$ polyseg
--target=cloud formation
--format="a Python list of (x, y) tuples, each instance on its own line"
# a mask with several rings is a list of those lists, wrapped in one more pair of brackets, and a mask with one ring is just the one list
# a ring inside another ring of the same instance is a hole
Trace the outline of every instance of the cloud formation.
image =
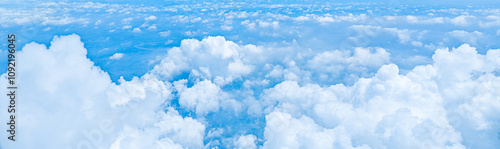
[[(49, 48), (44, 45), (34, 43), (26, 44), (18, 54), (18, 58), (26, 60), (23, 65), (18, 67), (19, 86), (18, 95), (23, 95), (18, 101), (22, 108), (18, 108), (18, 131), (16, 136), (20, 138), (15, 142), (1, 142), (2, 148), (121, 148), (153, 147), (162, 148), (173, 146), (196, 148), (202, 148), (205, 125), (189, 117), (184, 118), (175, 110), (167, 107), (172, 96), (171, 84), (146, 75), (139, 78), (135, 78), (130, 81), (121, 80), (119, 85), (112, 83), (108, 74), (97, 67), (86, 57), (87, 51), (77, 35), (68, 36), (54, 37)], [(6, 78), (4, 73), (2, 79), (2, 86), (5, 86)], [(7, 116), (7, 112), (2, 112), (1, 116)], [(2, 137), (7, 137), (5, 133), (1, 133)], [(2, 101), (2, 105), (8, 103)]]
[[(32, 9), (18, 2), (0, 7), (0, 25), (6, 33), (13, 32), (20, 37), (16, 42), (18, 47), (25, 47), (19, 53), (18, 81), (19, 85), (19, 141), (15, 143), (0, 140), (0, 148), (251, 148), (499, 148), (499, 95), (500, 41), (500, 10), (493, 0), (483, 1), (469, 5), (462, 1), (453, 1), (468, 7), (425, 2), (414, 5), (410, 2), (394, 1), (375, 2), (368, 0), (347, 3), (323, 1), (306, 2), (294, 1), (265, 1), (253, 3), (238, 1), (219, 1), (211, 3), (199, 1), (179, 1), (140, 3), (131, 1), (124, 3), (84, 2), (45, 2)], [(52, 35), (63, 35), (73, 33), (79, 35), (55, 36), (48, 45), (27, 42), (49, 43)], [(6, 84), (5, 73), (0, 79), (1, 86)], [(0, 106), (4, 107), (9, 103), (2, 99)], [(5, 111), (0, 113), (0, 117), (7, 117)], [(0, 56), (5, 57), (6, 52), (0, 52)]]
[(123, 58), (124, 55), (125, 57), (125, 54), (123, 53), (117, 53), (113, 54), (113, 55), (109, 57), (109, 59), (116, 60)]
[[(24, 61), (19, 67), (19, 106), (19, 137), (23, 138), (16, 142), (1, 142), (2, 148), (76, 148), (80, 147), (101, 148), (208, 148), (212, 146), (225, 146), (229, 148), (377, 148), (493, 148), (500, 145), (498, 141), (500, 102), (500, 79), (497, 75), (500, 70), (500, 49), (487, 50), (485, 54), (480, 54), (467, 43), (455, 48), (440, 48), (435, 51), (431, 64), (417, 66), (403, 74), (396, 64), (391, 63), (391, 54), (383, 48), (360, 47), (349, 50), (310, 51), (294, 47), (276, 47), (237, 44), (222, 37), (208, 37), (201, 40), (184, 39), (179, 46), (168, 49), (168, 53), (148, 73), (130, 80), (121, 79), (116, 83), (111, 82), (110, 77), (86, 57), (87, 51), (78, 35), (55, 36), (49, 48), (42, 44), (32, 43), (26, 44), (17, 56)], [(328, 81), (331, 77), (352, 78), (352, 85)], [(0, 82), (5, 87), (6, 77), (3, 73)], [(2, 117), (7, 117), (7, 112), (1, 112)], [(40, 138), (49, 133), (51, 137)], [(4, 106), (9, 103), (0, 102)]]

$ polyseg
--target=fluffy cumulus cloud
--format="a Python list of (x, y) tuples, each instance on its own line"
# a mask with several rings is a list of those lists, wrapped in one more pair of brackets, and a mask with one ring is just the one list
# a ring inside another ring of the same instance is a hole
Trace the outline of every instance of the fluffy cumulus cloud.
[[(18, 54), (19, 59), (24, 60), (18, 71), (19, 89), (19, 130), (18, 135), (21, 139), (15, 142), (0, 142), (2, 148), (206, 148), (217, 146), (228, 148), (394, 148), (494, 148), (500, 145), (498, 140), (500, 116), (500, 76), (500, 49), (491, 49), (481, 53), (467, 43), (455, 48), (436, 48), (430, 64), (420, 65), (403, 72), (399, 66), (391, 62), (391, 55), (387, 49), (375, 47), (360, 47), (343, 50), (330, 49), (322, 51), (304, 50), (294, 44), (287, 47), (260, 46), (239, 44), (221, 37), (207, 37), (201, 40), (183, 39), (178, 47), (169, 48), (148, 73), (128, 80), (121, 78), (115, 83), (111, 82), (110, 77), (86, 57), (87, 51), (77, 35), (54, 37), (49, 48), (42, 44), (28, 43)], [(369, 35), (374, 32), (387, 32), (398, 37), (400, 42), (413, 41), (413, 31), (369, 26), (355, 26), (351, 28), (365, 31)], [(352, 83), (336, 82), (331, 79), (351, 78)], [(273, 23), (266, 24), (261, 22), (258, 27), (273, 27)], [(0, 83), (6, 85), (6, 74), (3, 74)], [(8, 101), (2, 101), (1, 105), (6, 106)], [(1, 117), (8, 117), (4, 110)], [(5, 132), (0, 137), (7, 137)]]
[(123, 53), (117, 53), (113, 54), (113, 55), (109, 57), (109, 59), (116, 60), (123, 58), (124, 55), (125, 57), (125, 54)]
[(157, 19), (157, 17), (153, 15), (150, 16), (144, 19), (147, 21), (153, 21)]
[(459, 26), (468, 26), (470, 25), (469, 21), (470, 23), (472, 18), (473, 19), (476, 17), (472, 16), (468, 16), (463, 15), (456, 17), (450, 20), (452, 24)]
[(252, 58), (261, 56), (262, 49), (253, 45), (242, 46), (230, 41), (226, 41), (224, 37), (217, 36), (219, 37), (209, 37), (200, 41), (193, 39), (182, 40), (180, 47), (175, 47), (168, 51), (168, 56), (162, 59), (160, 63), (154, 67), (151, 73), (167, 80), (171, 80), (176, 76), (184, 72), (189, 72), (190, 77), (204, 79), (213, 79), (213, 82), (218, 85), (224, 85), (233, 82), (233, 80), (240, 78), (251, 73), (254, 69)]
[(180, 116), (178, 112), (170, 108), (169, 112), (157, 114), (157, 120), (153, 123), (151, 127), (141, 128), (136, 128), (124, 127), (123, 131), (119, 133), (115, 141), (111, 144), (109, 148), (114, 149), (128, 148), (132, 149), (137, 148), (174, 148), (178, 149), (187, 148), (203, 148), (203, 141), (205, 126), (201, 123), (191, 118), (184, 118)]
[[(255, 4), (241, 1), (167, 1), (110, 3), (106, 2), (41, 2), (35, 10), (25, 6), (23, 1), (0, 6), (0, 26), (5, 33), (16, 33), (18, 99), (17, 103), (16, 142), (7, 141), (6, 124), (0, 125), (0, 148), (239, 148), (243, 149), (266, 148), (454, 148), (500, 148), (500, 49), (500, 11), (497, 0), (486, 0), (470, 2), (463, 0), (453, 1), (456, 5), (446, 5), (441, 1), (401, 1), (355, 0), (351, 2), (311, 1), (260, 1)], [(1, 71), (0, 92), (6, 93), (7, 75)], [(6, 69), (6, 50), (0, 50), (1, 67)], [(0, 100), (0, 108), (9, 106), (8, 100)], [(9, 118), (4, 108), (0, 113), (0, 119)], [(57, 35), (51, 40), (47, 35)]]
[(141, 29), (139, 28), (135, 28), (131, 31), (134, 33), (142, 33)]
[(253, 135), (246, 135), (242, 136), (238, 137), (238, 138), (235, 142), (235, 147), (239, 149), (255, 149), (258, 147), (255, 145), (256, 137)]
[[(284, 145), (290, 148), (411, 148), (415, 147), (424, 148), (464, 148), (468, 147), (491, 148), (499, 145), (496, 137), (499, 130), (495, 124), (499, 119), (491, 114), (498, 112), (500, 98), (497, 91), (500, 86), (493, 84), (498, 84), (499, 79), (494, 72), (498, 70), (498, 62), (493, 59), (498, 59), (498, 50), (489, 50), (486, 55), (477, 54), (476, 49), (465, 44), (457, 48), (451, 49), (438, 49), (433, 57), (434, 63), (430, 65), (418, 66), (405, 75), (401, 75), (397, 66), (393, 64), (385, 65), (380, 68), (374, 77), (360, 79), (352, 86), (345, 86), (340, 84), (324, 87), (313, 84), (300, 85), (294, 81), (285, 81), (264, 92), (263, 98), (269, 106), (265, 111), (271, 112), (266, 116), (265, 142), (263, 147), (276, 148)], [(481, 144), (472, 142), (484, 139)]]
[[(129, 81), (119, 80), (120, 84), (112, 83), (108, 74), (97, 67), (86, 57), (87, 51), (77, 35), (54, 37), (49, 48), (42, 44), (30, 43), (24, 46), (17, 56), (20, 59), (25, 59), (23, 66), (19, 66), (17, 72), (19, 78), (18, 84), (24, 87), (18, 89), (18, 105), (24, 105), (17, 111), (18, 119), (16, 137), (16, 142), (2, 140), (1, 147), (6, 148), (141, 148), (146, 147), (155, 148), (179, 147), (202, 148), (205, 126), (200, 122), (192, 118), (180, 116), (176, 110), (168, 107), (170, 103), (172, 88), (170, 83), (161, 81), (147, 74), (139, 78), (135, 78)], [(2, 74), (2, 86), (6, 86), (6, 75)], [(7, 116), (8, 112), (2, 112), (1, 116)], [(1, 133), (2, 137), (7, 137), (5, 133)], [(2, 105), (9, 104), (2, 101)], [(3, 93), (7, 91), (2, 88)], [(4, 124), (3, 129), (7, 129)]]
[(175, 83), (175, 87), (178, 92), (179, 98), (179, 103), (181, 107), (191, 110), (193, 110), (199, 115), (205, 115), (209, 112), (217, 111), (221, 107), (228, 107), (232, 109), (238, 110), (240, 105), (233, 99), (228, 99), (228, 95), (221, 90), (220, 87), (213, 83), (209, 80), (206, 80), (198, 82), (190, 88), (186, 88), (185, 83), (187, 83), (187, 80), (180, 80)]

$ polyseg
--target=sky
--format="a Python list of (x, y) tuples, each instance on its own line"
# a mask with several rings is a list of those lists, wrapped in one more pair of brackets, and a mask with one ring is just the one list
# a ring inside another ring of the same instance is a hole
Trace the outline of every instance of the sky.
[[(130, 148), (238, 148), (242, 149), (271, 148), (354, 148), (358, 149), (439, 148), (467, 149), (500, 147), (500, 35), (500, 2), (492, 0), (474, 1), (387, 1), (369, 0), (347, 1), (226, 1), (114, 1), (53, 1), (36, 2), (27, 0), (14, 2), (0, 1), (0, 33), (4, 38), (0, 40), (0, 92), (7, 93), (7, 34), (16, 34), (17, 60), (16, 142), (7, 140), (9, 125), (0, 125), (0, 148), (57, 148), (72, 149), (95, 148), (125, 149)], [(10, 112), (0, 109), (0, 120), (8, 124)], [(1, 96), (0, 107), (7, 108), (10, 104), (7, 96)]]

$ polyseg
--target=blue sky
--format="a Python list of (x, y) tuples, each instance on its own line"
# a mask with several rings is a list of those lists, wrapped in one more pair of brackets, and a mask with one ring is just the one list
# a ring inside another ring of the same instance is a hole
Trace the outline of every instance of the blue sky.
[[(500, 112), (500, 60), (500, 3), (496, 1), (388, 1), (362, 0), (356, 1), (156, 1), (96, 1), (90, 2), (74, 1), (31, 3), (31, 1), (1, 2), (0, 11), (0, 35), (16, 33), (18, 50), (19, 69), (20, 119), (31, 123), (19, 123), (19, 142), (13, 143), (1, 138), (1, 148), (34, 148), (29, 144), (39, 144), (44, 147), (160, 148), (407, 148), (497, 148), (500, 144), (500, 118), (496, 113)], [(37, 137), (57, 128), (49, 135), (66, 141), (48, 140)], [(0, 55), (4, 60), (7, 56), (6, 40), (2, 40)], [(101, 123), (111, 123), (113, 129), (108, 131), (99, 127)], [(6, 70), (7, 60), (1, 62), (0, 69)], [(0, 83), (6, 86), (5, 73)]]

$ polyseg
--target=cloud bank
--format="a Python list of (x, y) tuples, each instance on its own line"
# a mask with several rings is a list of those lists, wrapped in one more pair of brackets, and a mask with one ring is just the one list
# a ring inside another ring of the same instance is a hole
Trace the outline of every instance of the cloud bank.
[[(469, 43), (452, 49), (444, 48), (436, 49), (431, 64), (417, 66), (405, 73), (401, 72), (399, 66), (392, 63), (388, 50), (376, 47), (360, 47), (349, 50), (336, 50), (316, 51), (285, 47), (261, 46), (237, 44), (222, 37), (207, 37), (201, 40), (191, 39), (182, 40), (180, 46), (168, 49), (168, 54), (160, 59), (148, 73), (130, 80), (121, 79), (116, 83), (111, 82), (109, 75), (87, 58), (87, 50), (78, 35), (55, 36), (47, 49), (44, 44), (27, 43), (18, 54), (20, 62), (18, 73), (19, 91), (18, 134), (19, 140), (15, 142), (0, 142), (2, 148), (203, 148), (218, 146), (222, 148), (466, 148), (494, 148), (500, 145), (498, 138), (500, 130), (500, 80), (498, 76), (500, 69), (500, 49), (491, 49), (480, 55)], [(331, 81), (335, 79), (346, 79), (353, 83), (348, 84)], [(0, 83), (6, 87), (6, 74), (2, 74)], [(408, 32), (384, 28), (377, 28), (381, 31)], [(5, 111), (0, 113), (1, 117), (8, 117)], [(8, 102), (2, 101), (0, 106), (6, 106)], [(400, 37), (400, 42), (410, 40)], [(7, 137), (5, 133), (0, 133), (0, 137)], [(153, 16), (146, 19), (153, 22)]]

